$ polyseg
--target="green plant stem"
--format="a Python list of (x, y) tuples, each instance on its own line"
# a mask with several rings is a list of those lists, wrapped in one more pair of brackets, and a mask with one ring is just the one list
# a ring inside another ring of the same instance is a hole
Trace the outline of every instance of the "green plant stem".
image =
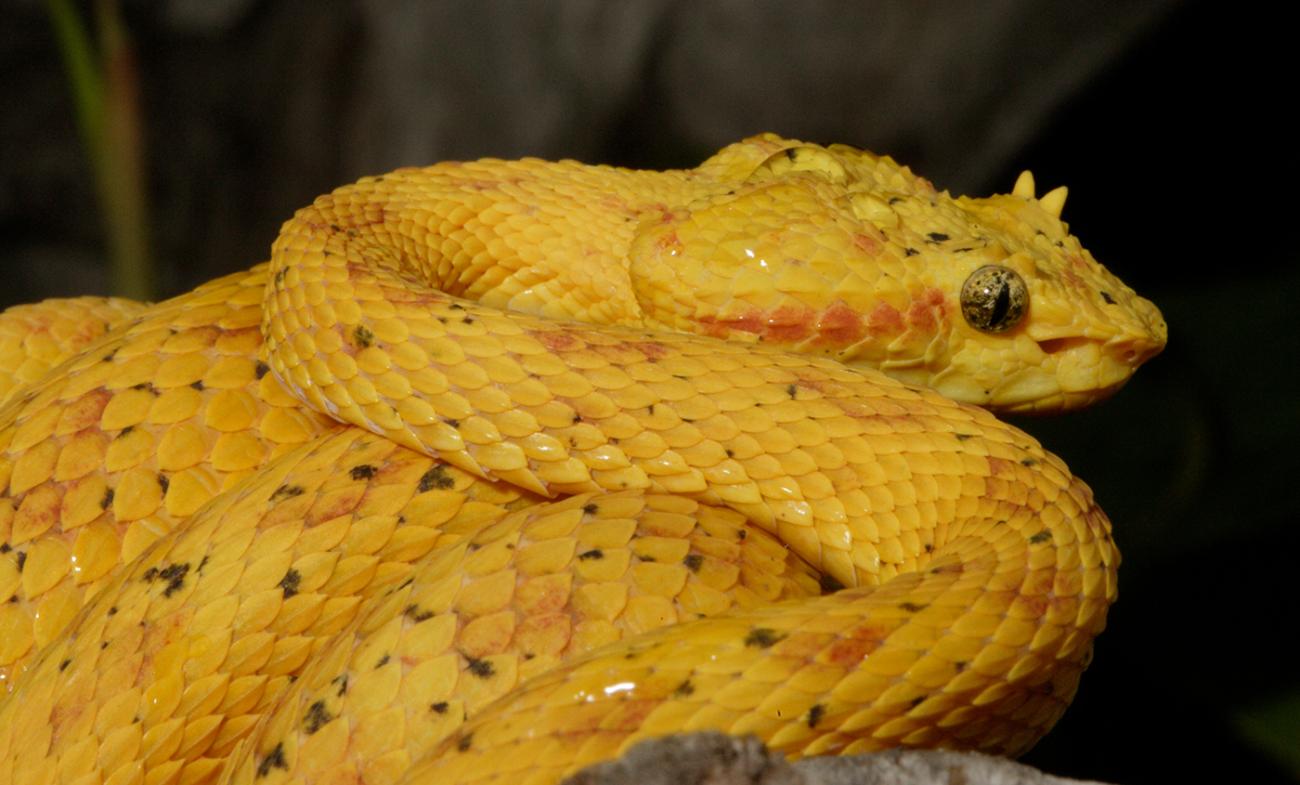
[(122, 20), (118, 0), (97, 0), (95, 10), (99, 42), (98, 55), (70, 0), (47, 0), (47, 5), (70, 80), (78, 125), (91, 165), (106, 234), (110, 267), (110, 285), (114, 294), (146, 301), (154, 297), (154, 278), (149, 239), (138, 75), (133, 48)]

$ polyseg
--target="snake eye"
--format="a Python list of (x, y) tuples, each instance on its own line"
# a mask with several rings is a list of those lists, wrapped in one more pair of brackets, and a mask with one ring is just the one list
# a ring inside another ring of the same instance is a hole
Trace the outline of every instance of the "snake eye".
[(1023, 279), (1014, 271), (1003, 266), (987, 265), (976, 269), (967, 279), (962, 288), (960, 299), (963, 316), (970, 325), (981, 332), (996, 334), (1012, 329), (1024, 318), (1028, 304), (1028, 291)]

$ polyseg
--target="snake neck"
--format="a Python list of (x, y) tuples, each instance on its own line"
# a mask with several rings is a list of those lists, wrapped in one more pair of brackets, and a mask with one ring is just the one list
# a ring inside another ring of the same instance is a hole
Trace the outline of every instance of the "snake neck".
[[(629, 274), (629, 250), (642, 229), (669, 220), (676, 206), (720, 187), (689, 171), (644, 172), (566, 162), (520, 161), (455, 162), (368, 178), (321, 197), (294, 218), (319, 230), (330, 251), (366, 260), (376, 269), (401, 280), (494, 308), (558, 319), (608, 325), (655, 326), (638, 301)], [(273, 263), (273, 276), (284, 267)]]

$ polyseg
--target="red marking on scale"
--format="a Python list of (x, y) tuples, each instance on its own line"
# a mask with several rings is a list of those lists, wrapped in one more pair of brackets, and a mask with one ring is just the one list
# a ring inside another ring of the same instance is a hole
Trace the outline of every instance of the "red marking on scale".
[(554, 352), (564, 352), (582, 348), (583, 342), (579, 338), (564, 330), (544, 330), (533, 332), (534, 337), (548, 350)]
[(881, 644), (892, 630), (884, 624), (872, 624), (868, 623), (858, 627), (851, 632), (849, 637), (838, 640), (827, 649), (827, 659), (828, 663), (844, 667), (853, 667), (859, 665), (863, 659), (878, 649)]
[(906, 321), (909, 326), (925, 333), (934, 332), (938, 327), (940, 320), (946, 318), (947, 312), (947, 306), (943, 292), (936, 288), (928, 288), (915, 298), (907, 310)]
[(807, 337), (811, 331), (814, 315), (812, 309), (783, 305), (770, 312), (766, 319), (767, 328), (764, 334), (766, 338), (779, 343), (791, 343), (799, 341)]
[(876, 256), (880, 254), (883, 248), (883, 244), (881, 240), (875, 237), (862, 233), (854, 233), (852, 243), (869, 256)]
[(902, 314), (894, 307), (887, 303), (881, 302), (871, 311), (866, 320), (868, 332), (875, 336), (901, 334), (904, 330), (904, 324)]
[(102, 414), (112, 396), (108, 390), (100, 388), (84, 394), (74, 402), (65, 407), (60, 417), (58, 428), (60, 432), (80, 431), (96, 425), (100, 422)]
[(819, 337), (818, 343), (841, 346), (852, 345), (861, 339), (866, 331), (861, 315), (842, 301), (836, 301), (823, 311), (817, 321), (817, 330)]

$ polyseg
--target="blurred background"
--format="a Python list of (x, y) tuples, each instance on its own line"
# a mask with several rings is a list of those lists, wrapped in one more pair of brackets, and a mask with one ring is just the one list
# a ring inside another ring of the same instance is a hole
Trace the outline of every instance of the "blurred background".
[(451, 158), (540, 156), (649, 167), (692, 166), (728, 142), (765, 129), (818, 142), (842, 141), (888, 154), (957, 194), (1007, 191), (1021, 168), (1033, 169), (1041, 190), (1067, 183), (1066, 219), (1099, 259), (1165, 311), (1171, 345), (1114, 400), (1087, 413), (1021, 423), (1087, 479), (1112, 519), (1125, 557), (1120, 596), (1075, 705), (1026, 761), (1056, 774), (1135, 784), (1180, 780), (1300, 783), (1300, 670), (1291, 633), (1300, 621), (1295, 583), (1300, 552), (1300, 405), (1296, 404), (1300, 289), (1293, 192), (1298, 175), (1294, 127), (1281, 113), (1295, 98), (1294, 43), (1280, 14), (1213, 2), (1087, 2), (891, 0), (773, 2), (396, 0), (0, 0), (0, 306), (54, 296), (111, 292), (156, 300), (263, 260), (280, 222), (317, 194), (366, 174)]

